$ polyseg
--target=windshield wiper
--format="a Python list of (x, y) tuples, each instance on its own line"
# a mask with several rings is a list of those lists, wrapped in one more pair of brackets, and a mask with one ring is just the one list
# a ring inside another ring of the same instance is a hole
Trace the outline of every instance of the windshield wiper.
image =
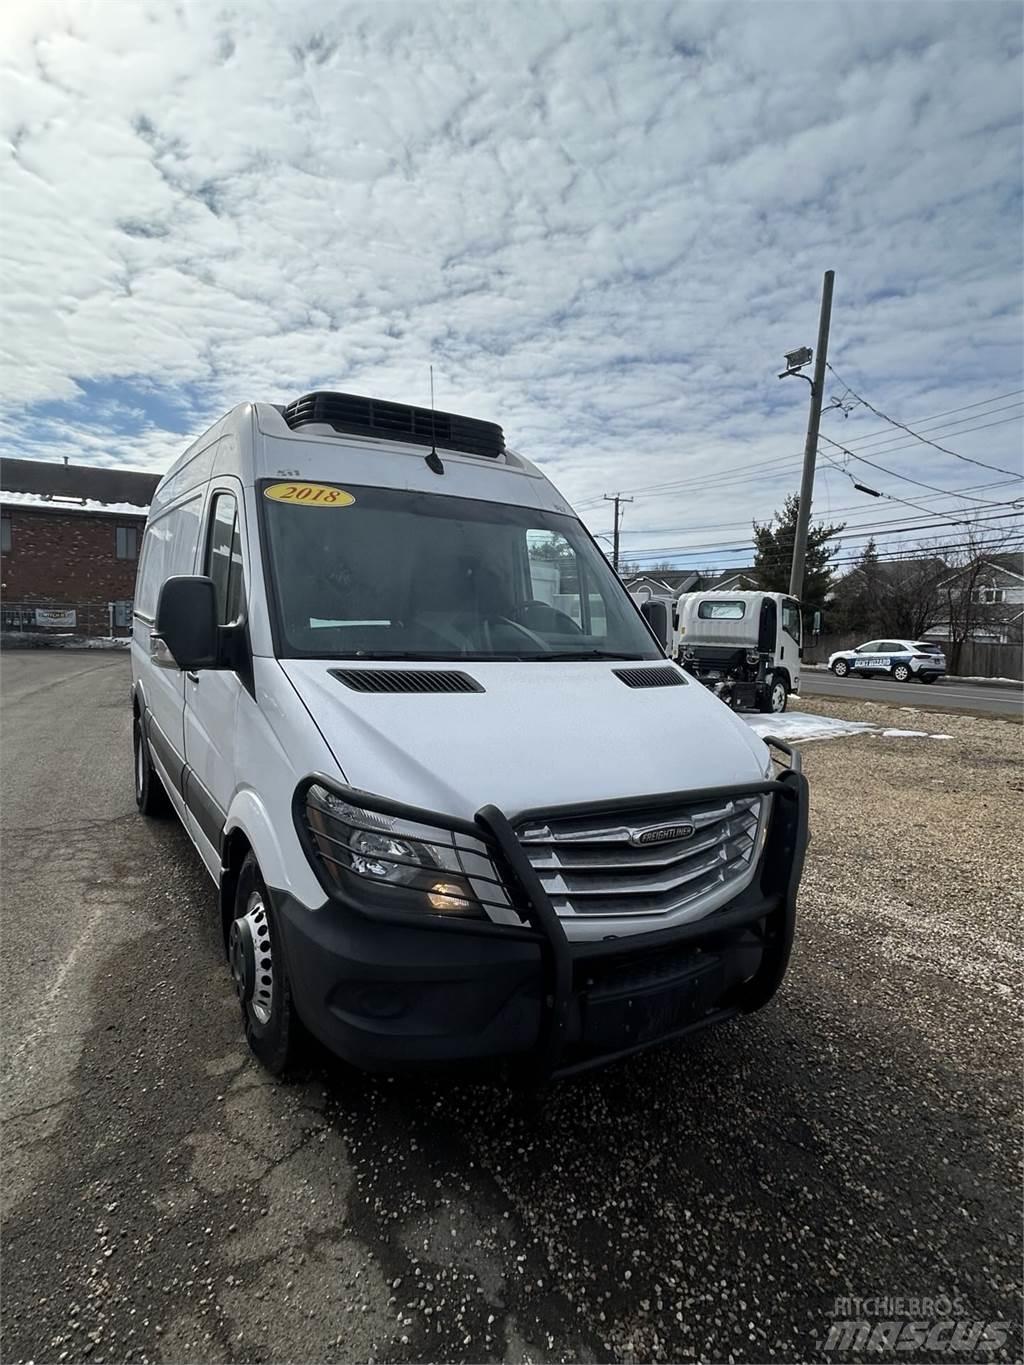
[(622, 653), (593, 649), (593, 650), (554, 652), (539, 654), (529, 658), (547, 661), (593, 660), (597, 659), (616, 660), (642, 661), (644, 656), (628, 653)]

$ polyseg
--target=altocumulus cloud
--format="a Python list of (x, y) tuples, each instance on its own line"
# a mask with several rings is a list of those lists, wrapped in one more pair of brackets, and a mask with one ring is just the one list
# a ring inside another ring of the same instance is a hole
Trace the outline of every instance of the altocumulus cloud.
[[(2, 17), (0, 432), (9, 453), (159, 468), (224, 407), (254, 396), (278, 401), (324, 385), (424, 402), (432, 360), (441, 404), (502, 421), (513, 444), (545, 463), (570, 496), (592, 506), (601, 492), (780, 462), (747, 485), (661, 493), (634, 504), (630, 530), (726, 525), (769, 509), (795, 481), (806, 395), (774, 378), (782, 350), (813, 340), (822, 269), (838, 270), (833, 357), (844, 376), (897, 415), (924, 416), (1021, 388), (1021, 8), (1018, 3), (832, 3), (828, 5), (494, 4), (131, 3), (9, 0)], [(889, 457), (900, 470), (950, 488), (977, 482), (965, 466), (920, 446)], [(1020, 458), (1020, 425), (1007, 423), (960, 438), (958, 448), (1001, 465)], [(818, 499), (847, 504), (850, 484), (833, 474)], [(877, 429), (877, 418), (852, 416), (837, 439)], [(680, 533), (645, 533), (643, 544), (679, 544)]]

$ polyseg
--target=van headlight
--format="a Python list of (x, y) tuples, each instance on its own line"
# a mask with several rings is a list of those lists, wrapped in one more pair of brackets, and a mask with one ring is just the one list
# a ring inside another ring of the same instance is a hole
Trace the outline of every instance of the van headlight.
[(448, 916), (488, 918), (485, 906), (512, 910), (487, 844), (466, 834), (376, 812), (357, 805), (317, 781), (306, 789), (302, 816), (321, 871), (330, 885), (358, 899), (370, 898), (395, 909), (415, 909)]

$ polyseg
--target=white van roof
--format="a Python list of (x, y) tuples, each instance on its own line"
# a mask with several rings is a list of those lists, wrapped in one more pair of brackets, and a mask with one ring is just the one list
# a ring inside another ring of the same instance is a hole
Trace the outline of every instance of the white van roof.
[[(501, 426), (486, 421), (353, 395), (318, 391), (285, 405), (257, 402), (237, 405), (192, 444), (166, 473), (154, 497), (151, 515), (214, 476), (233, 475), (246, 485), (265, 478), (296, 477), (398, 487), (537, 506), (571, 514), (573, 510), (531, 461), (506, 447)], [(436, 452), (450, 477), (441, 480), (425, 463), (436, 441)]]

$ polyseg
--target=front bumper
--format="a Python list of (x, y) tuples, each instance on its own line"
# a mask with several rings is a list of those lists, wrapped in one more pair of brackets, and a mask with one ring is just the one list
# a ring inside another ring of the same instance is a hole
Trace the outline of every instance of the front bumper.
[(281, 890), (270, 889), (297, 1009), (307, 1027), (342, 1058), (366, 1070), (395, 1070), (412, 1066), (497, 1059), (516, 1060), (542, 1080), (586, 1069), (762, 1006), (774, 995), (788, 964), (794, 930), (796, 897), (807, 840), (807, 785), (796, 756), (788, 749), (793, 766), (762, 787), (777, 794), (759, 874), (745, 891), (704, 919), (672, 929), (592, 943), (571, 943), (504, 815), (489, 806), (476, 817), (526, 904), (529, 928), (424, 917), (423, 924), (384, 919), (332, 898), (312, 912)]

